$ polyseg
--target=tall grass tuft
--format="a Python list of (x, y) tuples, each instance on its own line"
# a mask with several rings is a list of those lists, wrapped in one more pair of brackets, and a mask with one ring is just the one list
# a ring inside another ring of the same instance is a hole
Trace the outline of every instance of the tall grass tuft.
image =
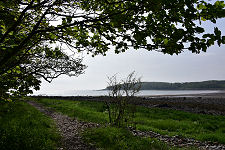
[(137, 137), (134, 136), (129, 132), (125, 129), (121, 128), (109, 127), (105, 127), (107, 128), (100, 128), (88, 130), (83, 134), (83, 136), (86, 142), (90, 143), (95, 144), (97, 148), (103, 148), (109, 150), (152, 150), (150, 149), (159, 150), (164, 150), (173, 149), (171, 148), (170, 148), (165, 144), (156, 140), (156, 139), (145, 138)]
[(41, 113), (30, 105), (26, 103), (21, 101), (6, 103), (0, 105), (0, 150), (26, 150), (30, 149), (37, 150), (43, 149), (52, 150), (56, 149), (59, 146), (60, 136), (56, 129), (55, 125), (51, 119)]

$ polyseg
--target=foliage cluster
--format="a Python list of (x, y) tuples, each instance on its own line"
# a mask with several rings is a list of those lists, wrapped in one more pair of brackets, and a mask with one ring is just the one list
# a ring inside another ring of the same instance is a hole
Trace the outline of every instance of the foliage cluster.
[(60, 136), (53, 121), (25, 102), (18, 101), (16, 102), (6, 103), (0, 105), (0, 150), (26, 150), (30, 149), (37, 150), (43, 149), (54, 150), (59, 146)]
[[(0, 99), (6, 99), (11, 95), (21, 95), (31, 93), (33, 88), (39, 89), (41, 78), (50, 81), (62, 74), (76, 76), (83, 73), (86, 66), (82, 64), (82, 59), (76, 57), (76, 54), (84, 51), (93, 55), (104, 54), (111, 49), (117, 53), (123, 52), (132, 47), (135, 49), (143, 48), (149, 50), (155, 50), (167, 54), (178, 54), (186, 49), (196, 53), (204, 51), (216, 42), (220, 45), (225, 43), (225, 37), (216, 26), (213, 33), (207, 33), (203, 27), (201, 27), (201, 22), (206, 20), (215, 23), (217, 19), (225, 17), (225, 5), (223, 1), (217, 1), (213, 3), (197, 0), (172, 0), (168, 1), (162, 0), (101, 0), (81, 0), (77, 1), (69, 0), (6, 0), (0, 2)], [(71, 54), (67, 52), (71, 50)]]

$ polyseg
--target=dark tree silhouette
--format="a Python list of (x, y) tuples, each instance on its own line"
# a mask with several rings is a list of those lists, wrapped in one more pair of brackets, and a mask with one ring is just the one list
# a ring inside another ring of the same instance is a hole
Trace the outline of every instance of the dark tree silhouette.
[(0, 2), (0, 89), (0, 95), (1, 99), (6, 99), (10, 92), (19, 94), (23, 91), (24, 94), (31, 92), (31, 87), (38, 89), (40, 85), (40, 77), (44, 77), (48, 82), (62, 74), (66, 74), (72, 76), (81, 74), (86, 67), (81, 63), (82, 59), (70, 54), (66, 50), (70, 49), (73, 53), (77, 53), (84, 51), (93, 55), (101, 54), (105, 55), (107, 51), (113, 50), (117, 53), (124, 52), (130, 47), (137, 49), (143, 48), (149, 50), (155, 50), (167, 54), (178, 54), (186, 49), (196, 53), (204, 51), (216, 42), (220, 45), (225, 43), (225, 37), (221, 35), (221, 31), (217, 28), (214, 29), (214, 33), (206, 33), (204, 29), (200, 25), (202, 21), (208, 20), (216, 24), (216, 19), (225, 17), (224, 2), (218, 1), (212, 4), (205, 1), (193, 0), (171, 0), (169, 1), (161, 0), (80, 0), (76, 1), (70, 0), (6, 0)]

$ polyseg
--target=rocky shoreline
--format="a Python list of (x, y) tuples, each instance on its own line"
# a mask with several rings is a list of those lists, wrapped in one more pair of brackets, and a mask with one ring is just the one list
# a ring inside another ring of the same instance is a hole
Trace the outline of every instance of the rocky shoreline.
[[(133, 103), (133, 104), (151, 108), (153, 107), (158, 108), (169, 109), (180, 110), (195, 113), (214, 115), (225, 115), (225, 92), (221, 90), (221, 93), (207, 93), (203, 94), (181, 95), (166, 95), (150, 96), (146, 96), (136, 97), (130, 102)], [(105, 102), (111, 100), (108, 96), (34, 96), (32, 97), (39, 98), (46, 98), (66, 100), (91, 101), (98, 101)]]

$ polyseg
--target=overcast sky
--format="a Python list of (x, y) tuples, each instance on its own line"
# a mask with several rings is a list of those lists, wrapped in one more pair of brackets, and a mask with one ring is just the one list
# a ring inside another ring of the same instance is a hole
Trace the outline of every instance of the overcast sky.
[[(43, 94), (60, 93), (64, 91), (79, 90), (93, 90), (102, 89), (107, 86), (107, 76), (111, 76), (116, 73), (123, 78), (127, 76), (130, 72), (135, 71), (138, 76), (142, 76), (142, 81), (152, 81), (175, 82), (188, 82), (193, 81), (216, 80), (225, 80), (225, 45), (219, 47), (216, 45), (209, 48), (206, 53), (194, 54), (190, 52), (186, 51), (178, 55), (172, 55), (174, 56), (166, 55), (158, 52), (143, 50), (145, 49), (136, 50), (130, 49), (124, 53), (118, 54), (114, 54), (113, 52), (109, 52), (106, 56), (97, 56), (93, 58), (91, 56), (87, 56), (84, 58), (84, 62), (88, 67), (85, 71), (85, 73), (77, 77), (72, 77), (62, 76), (54, 80), (50, 83), (43, 81), (41, 86), (41, 90), (34, 94)], [(216, 26), (222, 30), (222, 34), (225, 35), (225, 19), (220, 19), (222, 20), (218, 20)], [(212, 32), (215, 25), (205, 22), (203, 25), (207, 31)]]

